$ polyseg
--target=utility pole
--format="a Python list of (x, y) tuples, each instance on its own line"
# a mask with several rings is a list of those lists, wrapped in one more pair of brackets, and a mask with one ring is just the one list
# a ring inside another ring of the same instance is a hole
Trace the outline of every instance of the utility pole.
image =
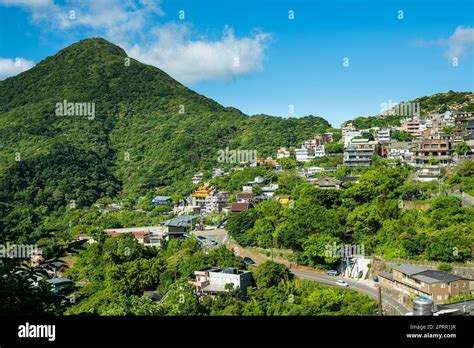
[(382, 290), (380, 284), (378, 287), (378, 306), (379, 316), (383, 316), (383, 312), (382, 299)]

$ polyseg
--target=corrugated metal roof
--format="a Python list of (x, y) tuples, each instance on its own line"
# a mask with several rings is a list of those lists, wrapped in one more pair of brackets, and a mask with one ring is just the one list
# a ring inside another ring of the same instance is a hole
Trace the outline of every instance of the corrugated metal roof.
[(403, 264), (399, 266), (394, 268), (396, 270), (403, 273), (411, 276), (412, 275), (428, 270), (427, 268), (419, 266), (407, 264)]
[[(462, 279), (464, 278), (451, 274), (447, 273), (437, 270), (428, 270), (426, 271), (419, 273), (412, 277), (421, 281), (436, 283), (437, 282), (450, 282)], [(427, 279), (425, 280), (421, 280), (423, 279)]]
[(319, 186), (336, 186), (341, 184), (341, 181), (336, 179), (332, 177), (325, 177), (317, 181), (316, 182), (315, 184)]
[(164, 224), (165, 226), (180, 227), (187, 227), (191, 226), (193, 221), (197, 219), (197, 217), (193, 215), (184, 215), (186, 216), (181, 216), (165, 221)]
[(48, 282), (52, 284), (71, 283), (72, 283), (72, 280), (71, 280), (67, 278), (51, 278), (53, 279), (49, 279)]
[(378, 275), (384, 278), (391, 280), (393, 280), (393, 277), (392, 273), (387, 272), (383, 271), (380, 271), (379, 273), (378, 271)]

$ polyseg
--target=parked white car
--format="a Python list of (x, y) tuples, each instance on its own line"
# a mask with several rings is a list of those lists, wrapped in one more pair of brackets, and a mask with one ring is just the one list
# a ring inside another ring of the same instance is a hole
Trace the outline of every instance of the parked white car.
[(344, 287), (348, 287), (349, 285), (348, 283), (343, 280), (338, 280), (336, 281), (336, 285), (338, 285)]

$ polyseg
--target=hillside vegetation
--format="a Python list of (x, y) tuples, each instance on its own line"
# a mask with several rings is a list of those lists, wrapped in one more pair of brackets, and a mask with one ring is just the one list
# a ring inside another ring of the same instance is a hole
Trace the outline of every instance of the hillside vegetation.
[[(280, 146), (295, 146), (316, 133), (330, 128), (330, 124), (322, 118), (313, 116), (287, 119), (262, 115), (248, 116), (233, 108), (226, 108), (210, 99), (196, 93), (176, 81), (159, 69), (131, 59), (128, 67), (126, 51), (100, 38), (81, 41), (44, 60), (28, 71), (0, 82), (0, 126), (2, 137), (0, 148), (0, 228), (17, 236), (31, 236), (41, 228), (41, 223), (50, 213), (66, 209), (66, 205), (73, 200), (78, 208), (87, 207), (103, 196), (124, 198), (137, 197), (157, 188), (168, 194), (185, 194), (192, 188), (190, 177), (198, 170), (209, 170), (217, 164), (217, 152), (221, 148), (257, 150), (259, 155), (268, 155)], [(56, 104), (66, 102), (95, 103), (95, 116), (56, 116)]]
[[(399, 104), (404, 104), (419, 103), (421, 112), (421, 116), (425, 116), (430, 112), (434, 111), (443, 112), (450, 110), (469, 111), (474, 111), (474, 104), (468, 102), (468, 97), (466, 96), (472, 92), (459, 92), (449, 91), (445, 93), (439, 93), (429, 96), (425, 96), (402, 102)], [(378, 115), (366, 117), (361, 116), (345, 122), (344, 124), (351, 123), (358, 129), (367, 129), (372, 127), (376, 127), (399, 126), (401, 121), (408, 116), (397, 116), (399, 115), (383, 116)]]

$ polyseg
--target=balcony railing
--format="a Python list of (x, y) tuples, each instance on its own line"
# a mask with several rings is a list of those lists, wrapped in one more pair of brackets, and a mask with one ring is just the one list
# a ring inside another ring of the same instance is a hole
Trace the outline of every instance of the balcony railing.
[(439, 160), (452, 160), (453, 158), (453, 157), (449, 155), (439, 156), (434, 155), (432, 156), (424, 156), (416, 155), (412, 157), (415, 159), (421, 160), (425, 160), (429, 161), (430, 159)]

